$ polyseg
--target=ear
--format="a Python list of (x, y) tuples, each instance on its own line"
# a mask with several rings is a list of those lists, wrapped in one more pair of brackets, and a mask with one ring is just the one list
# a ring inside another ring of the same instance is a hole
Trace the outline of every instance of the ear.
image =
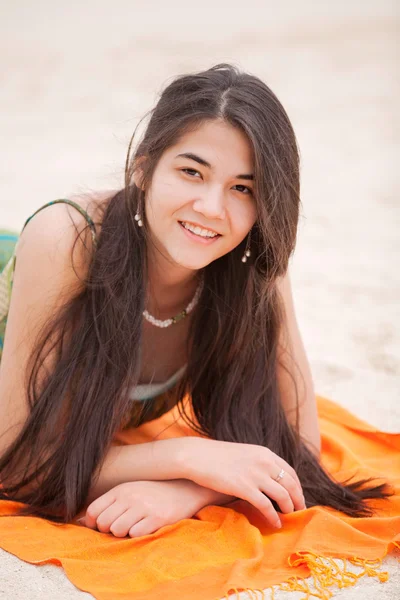
[(136, 159), (134, 164), (135, 164), (134, 168), (133, 179), (136, 186), (144, 191), (145, 188), (143, 182), (143, 172), (142, 165), (146, 158), (145, 156), (141, 156)]

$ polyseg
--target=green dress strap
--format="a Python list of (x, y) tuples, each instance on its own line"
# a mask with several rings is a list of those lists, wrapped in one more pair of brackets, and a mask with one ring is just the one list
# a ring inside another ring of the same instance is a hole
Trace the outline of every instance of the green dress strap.
[(96, 247), (97, 245), (97, 236), (94, 222), (86, 211), (78, 204), (71, 200), (67, 199), (56, 199), (56, 200), (49, 202), (42, 206), (33, 213), (25, 222), (22, 228), (21, 232), (22, 232), (31, 219), (39, 212), (45, 208), (52, 205), (60, 203), (66, 203), (74, 207), (84, 216), (88, 223), (91, 229), (92, 239)]

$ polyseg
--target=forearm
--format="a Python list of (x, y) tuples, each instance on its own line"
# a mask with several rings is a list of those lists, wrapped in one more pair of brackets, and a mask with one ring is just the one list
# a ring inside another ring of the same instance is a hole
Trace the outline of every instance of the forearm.
[(227, 504), (236, 500), (236, 497), (224, 494), (200, 485), (190, 480), (184, 479), (177, 480), (178, 481), (184, 483), (185, 488), (191, 490), (191, 492), (195, 498), (195, 506), (197, 506), (197, 510), (209, 505), (222, 505)]
[(100, 468), (93, 478), (87, 499), (89, 503), (119, 484), (132, 481), (151, 480), (157, 481), (183, 478), (183, 449), (187, 438), (174, 438), (138, 444), (119, 446), (112, 446), (108, 452)]
[(238, 499), (233, 496), (227, 495), (205, 487), (199, 486), (200, 490), (199, 492), (203, 497), (205, 502), (204, 506), (209, 505), (225, 505)]
[[(122, 483), (133, 481), (151, 480), (155, 481), (177, 479), (183, 479), (187, 481), (188, 469), (185, 459), (185, 446), (189, 438), (183, 437), (138, 444), (111, 447), (97, 473), (93, 478), (87, 499), (88, 504), (114, 487)], [(224, 505), (237, 499), (234, 497), (191, 482), (195, 491), (199, 498), (199, 507), (210, 505)]]

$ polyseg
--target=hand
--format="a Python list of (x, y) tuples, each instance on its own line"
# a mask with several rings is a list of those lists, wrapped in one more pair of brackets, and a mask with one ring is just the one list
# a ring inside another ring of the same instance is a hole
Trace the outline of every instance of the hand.
[[(88, 506), (84, 518), (78, 520), (81, 524), (104, 533), (111, 533), (117, 537), (136, 537), (151, 534), (166, 525), (172, 524), (182, 519), (190, 518), (206, 505), (209, 492), (191, 481), (183, 479), (177, 480), (155, 481), (138, 481), (119, 484), (95, 500)], [(204, 492), (208, 492), (207, 496)]]
[[(280, 527), (281, 522), (270, 498), (277, 502), (283, 513), (288, 513), (306, 508), (301, 485), (295, 470), (283, 459), (267, 448), (258, 445), (220, 441), (205, 438), (193, 437), (188, 437), (183, 459), (187, 470), (181, 475), (202, 486), (232, 496), (245, 500), (257, 508), (272, 525)], [(274, 480), (283, 468), (285, 472), (284, 477), (278, 482)]]

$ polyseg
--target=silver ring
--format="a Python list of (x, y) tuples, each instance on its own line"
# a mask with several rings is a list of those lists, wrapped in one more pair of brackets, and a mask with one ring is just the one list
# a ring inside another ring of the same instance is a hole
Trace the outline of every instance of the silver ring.
[(284, 477), (285, 473), (286, 472), (282, 469), (276, 478), (273, 478), (274, 481), (278, 481)]

